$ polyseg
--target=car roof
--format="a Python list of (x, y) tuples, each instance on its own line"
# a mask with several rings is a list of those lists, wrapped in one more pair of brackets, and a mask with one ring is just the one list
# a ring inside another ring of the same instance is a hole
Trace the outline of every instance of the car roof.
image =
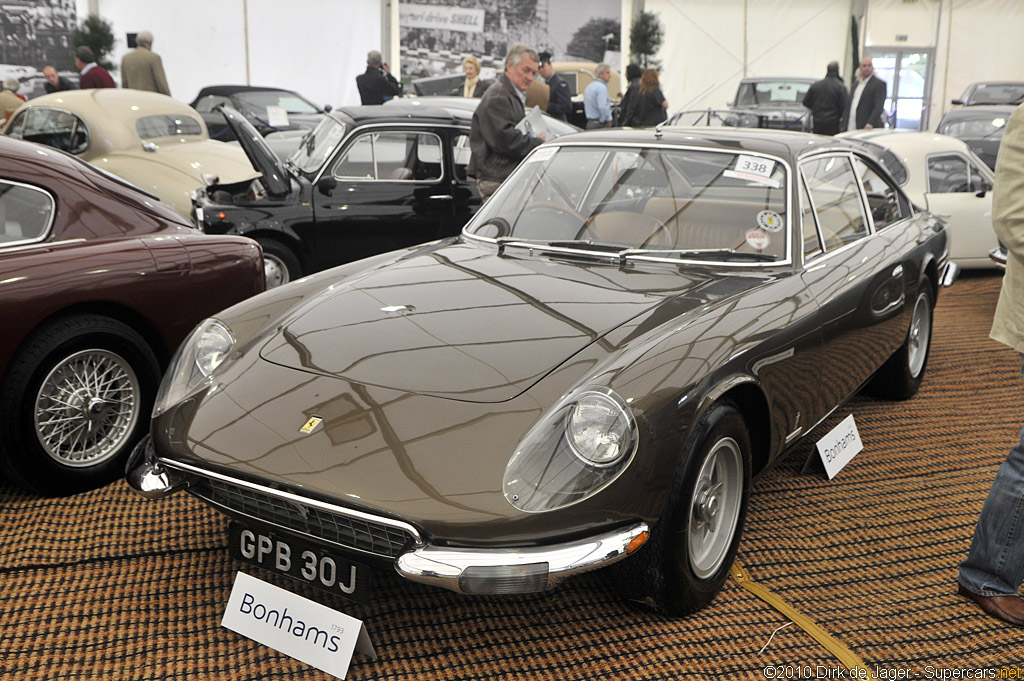
[(293, 90), (276, 87), (222, 84), (218, 85), (204, 86), (198, 93), (197, 98), (202, 96), (211, 95), (221, 95), (228, 96), (239, 92), (252, 91), (267, 91), (286, 92), (293, 93)]
[(86, 122), (91, 140), (89, 157), (118, 149), (134, 148), (140, 141), (133, 121), (149, 115), (164, 115), (187, 116), (201, 126), (203, 139), (208, 138), (207, 128), (200, 115), (187, 104), (162, 94), (146, 91), (118, 88), (100, 88), (94, 89), (60, 91), (34, 98), (24, 103), (19, 109), (45, 107), (71, 112)]
[(923, 149), (927, 153), (949, 151), (964, 151), (968, 148), (966, 144), (958, 138), (933, 132), (896, 129), (884, 129), (882, 130), (866, 130), (847, 133), (843, 133), (841, 137), (850, 139), (870, 141), (890, 148), (906, 160), (906, 151), (913, 150), (918, 153)]
[(659, 130), (654, 128), (594, 130), (560, 136), (552, 144), (592, 142), (602, 144), (622, 144), (651, 145), (666, 144), (724, 149), (732, 151), (748, 151), (765, 153), (793, 160), (813, 152), (829, 149), (864, 150), (860, 147), (837, 138), (800, 132), (754, 128), (714, 127), (681, 127), (665, 126)]
[(818, 79), (810, 77), (788, 76), (769, 77), (762, 76), (758, 77), (745, 77), (739, 82), (744, 83), (771, 82), (786, 81), (796, 82), (813, 83)]
[(469, 124), (472, 118), (472, 112), (427, 105), (411, 104), (405, 105), (394, 104), (390, 105), (371, 105), (340, 107), (334, 110), (329, 114), (342, 122), (349, 122), (340, 118), (339, 113), (345, 116), (358, 125), (370, 122), (413, 122), (428, 123)]
[(991, 105), (977, 105), (966, 107), (951, 109), (945, 112), (940, 120), (940, 125), (942, 121), (953, 119), (974, 119), (990, 117), (994, 115), (999, 116), (1009, 116), (1019, 105), (1009, 104), (1001, 105), (993, 104)]

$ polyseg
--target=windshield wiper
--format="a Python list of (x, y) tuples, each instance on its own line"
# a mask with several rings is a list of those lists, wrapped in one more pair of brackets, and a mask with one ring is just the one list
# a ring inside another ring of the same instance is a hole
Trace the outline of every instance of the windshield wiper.
[(632, 256), (651, 256), (658, 257), (662, 255), (668, 255), (677, 256), (681, 259), (695, 259), (716, 258), (722, 256), (729, 256), (729, 258), (759, 262), (770, 262), (775, 261), (776, 257), (768, 254), (760, 253), (740, 252), (730, 248), (708, 249), (633, 249), (623, 249), (620, 255), (623, 259)]

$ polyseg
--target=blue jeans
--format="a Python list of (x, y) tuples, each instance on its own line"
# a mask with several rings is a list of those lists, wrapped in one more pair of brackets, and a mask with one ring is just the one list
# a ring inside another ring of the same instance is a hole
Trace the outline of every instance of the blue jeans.
[(1020, 442), (1011, 449), (1007, 458), (998, 471), (978, 520), (968, 556), (959, 566), (958, 582), (971, 592), (983, 596), (998, 596), (1017, 595), (1024, 577), (1024, 429), (1022, 429)]

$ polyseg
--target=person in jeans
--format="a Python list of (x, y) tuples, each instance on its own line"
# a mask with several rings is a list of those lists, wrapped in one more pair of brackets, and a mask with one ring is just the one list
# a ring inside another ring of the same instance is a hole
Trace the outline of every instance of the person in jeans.
[(584, 90), (584, 105), (586, 120), (586, 129), (590, 129), (606, 127), (611, 127), (612, 123), (611, 101), (607, 85), (611, 77), (611, 69), (609, 64), (600, 62), (594, 71), (595, 79)]
[[(1024, 578), (1024, 429), (1020, 442), (1012, 448), (998, 471), (978, 519), (968, 555), (958, 568), (959, 593), (974, 601), (989, 615), (1018, 627), (1024, 627), (1024, 602), (1018, 594)], [(1024, 104), (1013, 112), (1006, 127), (997, 158), (992, 213), (992, 222), (997, 235), (1008, 251), (1006, 267), (990, 336), (1024, 354)]]

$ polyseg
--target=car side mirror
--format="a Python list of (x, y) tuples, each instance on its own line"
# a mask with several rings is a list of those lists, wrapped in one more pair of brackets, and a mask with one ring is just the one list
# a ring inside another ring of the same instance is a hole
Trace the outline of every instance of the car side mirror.
[(337, 187), (337, 181), (332, 175), (324, 175), (317, 184), (317, 188), (320, 193), (326, 196), (330, 196), (335, 188)]
[(950, 102), (954, 105), (963, 105), (964, 103), (962, 99), (954, 99)]
[(984, 198), (987, 194), (988, 189), (987, 187), (983, 187), (980, 191), (975, 194), (977, 198)]
[(329, 113), (331, 112), (333, 108), (331, 104), (326, 104), (323, 108), (323, 109), (325, 113)]

